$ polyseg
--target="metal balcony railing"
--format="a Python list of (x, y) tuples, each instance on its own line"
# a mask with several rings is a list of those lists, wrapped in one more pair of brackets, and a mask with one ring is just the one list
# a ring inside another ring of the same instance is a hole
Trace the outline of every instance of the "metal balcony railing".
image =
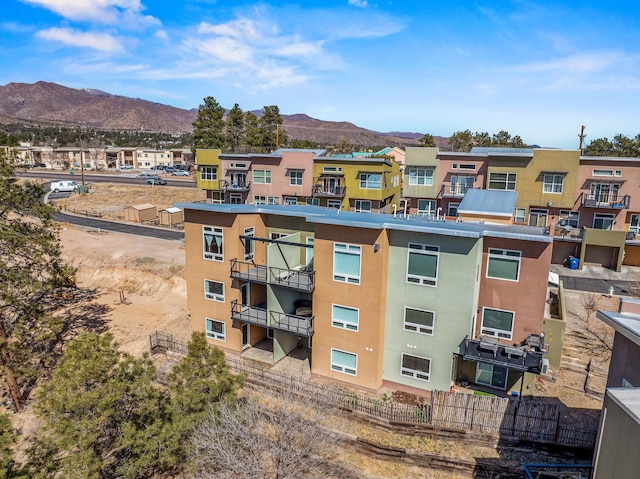
[(235, 320), (265, 327), (270, 327), (268, 319), (268, 311), (265, 309), (253, 306), (242, 305), (236, 300), (231, 301), (231, 316), (233, 320)]
[(487, 363), (496, 365), (505, 366), (511, 369), (519, 371), (540, 374), (542, 370), (542, 361), (545, 350), (531, 345), (517, 346), (511, 346), (500, 344), (493, 338), (484, 336), (479, 339), (465, 339), (463, 358), (470, 361)]
[(271, 325), (270, 327), (291, 332), (305, 336), (313, 336), (313, 316), (302, 316), (272, 311), (269, 311), (271, 318)]
[(276, 312), (253, 306), (242, 305), (236, 300), (231, 301), (231, 318), (238, 321), (275, 329), (291, 332), (303, 336), (313, 336), (313, 315), (305, 316), (288, 313)]
[(235, 259), (231, 259), (231, 272), (230, 276), (233, 278), (255, 283), (267, 284), (268, 272), (267, 266), (263, 265), (258, 265), (253, 262), (240, 261), (234, 258)]
[(234, 191), (248, 191), (250, 188), (250, 182), (227, 182), (229, 181), (223, 183), (223, 190)]
[(585, 194), (583, 197), (583, 206), (591, 208), (620, 209), (628, 209), (630, 204), (630, 195), (626, 195), (619, 197), (614, 194), (605, 194), (597, 195)]
[(312, 293), (315, 287), (315, 271), (309, 271), (306, 266), (296, 266), (290, 269), (277, 267), (269, 267), (265, 265), (259, 265), (252, 262), (247, 262), (231, 259), (231, 277), (237, 279), (250, 282), (275, 285), (290, 288), (298, 291)]

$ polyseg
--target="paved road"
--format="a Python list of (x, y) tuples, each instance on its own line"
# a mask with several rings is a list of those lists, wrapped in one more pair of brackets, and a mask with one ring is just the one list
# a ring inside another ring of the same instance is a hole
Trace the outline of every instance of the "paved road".
[[(126, 184), (137, 186), (162, 187), (162, 185), (148, 185), (145, 180), (137, 179), (135, 173), (115, 173), (111, 174), (85, 173), (85, 184), (108, 182)], [(35, 171), (31, 170), (26, 172), (15, 172), (18, 177), (65, 180), (74, 181), (79, 184), (81, 183), (81, 175), (77, 174), (71, 175), (67, 172), (55, 171)], [(167, 181), (168, 186), (192, 188), (196, 188), (196, 183), (193, 178), (181, 177), (174, 177), (157, 173)]]
[(56, 213), (55, 216), (56, 221), (69, 223), (86, 227), (129, 234), (147, 236), (162, 239), (184, 241), (184, 232), (160, 228), (155, 228), (141, 225), (121, 223), (80, 216), (61, 213)]
[(566, 289), (589, 292), (600, 293), (604, 294), (608, 293), (610, 286), (614, 286), (614, 294), (619, 295), (629, 295), (633, 290), (637, 290), (640, 281), (631, 281), (613, 280), (598, 278), (587, 278), (571, 276), (562, 276), (561, 274), (560, 279)]

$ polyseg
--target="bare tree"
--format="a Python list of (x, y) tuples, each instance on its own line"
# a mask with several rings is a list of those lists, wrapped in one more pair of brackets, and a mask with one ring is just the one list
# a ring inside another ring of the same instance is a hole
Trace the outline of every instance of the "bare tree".
[(606, 359), (610, 357), (613, 347), (613, 330), (601, 321), (596, 318), (596, 313), (600, 306), (600, 302), (597, 296), (593, 294), (582, 293), (581, 296), (581, 311), (572, 314), (579, 320), (577, 328), (579, 333), (589, 342), (589, 347), (592, 353)]
[(203, 479), (252, 478), (282, 479), (354, 477), (353, 473), (335, 460), (341, 443), (341, 436), (329, 427), (331, 413), (308, 398), (298, 398), (293, 389), (265, 394), (252, 393), (249, 397), (233, 405), (223, 404), (210, 411), (209, 416), (193, 435), (191, 457), (194, 467), (194, 478)]

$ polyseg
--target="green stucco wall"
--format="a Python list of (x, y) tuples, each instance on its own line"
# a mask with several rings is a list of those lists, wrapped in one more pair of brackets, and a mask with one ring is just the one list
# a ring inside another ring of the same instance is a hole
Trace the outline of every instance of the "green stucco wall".
[[(426, 390), (449, 390), (452, 381), (453, 355), (459, 352), (459, 347), (464, 338), (472, 335), (473, 319), (476, 312), (479, 291), (478, 268), (482, 259), (482, 239), (463, 238), (407, 232), (391, 231), (390, 237), (385, 334), (385, 346), (383, 362), (383, 379)], [(440, 246), (437, 286), (434, 287), (406, 282), (407, 270), (407, 247), (409, 242)], [(403, 330), (404, 306), (435, 312), (433, 335), (429, 335)], [(429, 381), (418, 380), (400, 374), (402, 353), (431, 359), (431, 373)]]

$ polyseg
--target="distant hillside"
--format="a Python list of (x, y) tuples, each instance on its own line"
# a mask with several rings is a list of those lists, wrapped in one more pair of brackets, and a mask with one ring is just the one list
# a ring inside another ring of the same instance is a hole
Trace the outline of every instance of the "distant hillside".
[[(169, 133), (190, 133), (198, 109), (187, 110), (144, 100), (114, 95), (94, 89), (74, 89), (53, 83), (40, 81), (34, 84), (12, 83), (0, 87), (0, 124), (20, 123), (50, 125), (80, 126), (108, 130), (139, 130)], [(362, 128), (347, 122), (324, 121), (312, 118), (305, 114), (282, 115), (283, 126), (292, 140), (309, 140), (321, 145), (332, 145), (342, 138), (353, 144), (367, 147), (388, 146), (416, 146), (423, 134), (396, 132), (382, 133)], [(435, 137), (439, 147), (446, 144), (447, 138)]]

